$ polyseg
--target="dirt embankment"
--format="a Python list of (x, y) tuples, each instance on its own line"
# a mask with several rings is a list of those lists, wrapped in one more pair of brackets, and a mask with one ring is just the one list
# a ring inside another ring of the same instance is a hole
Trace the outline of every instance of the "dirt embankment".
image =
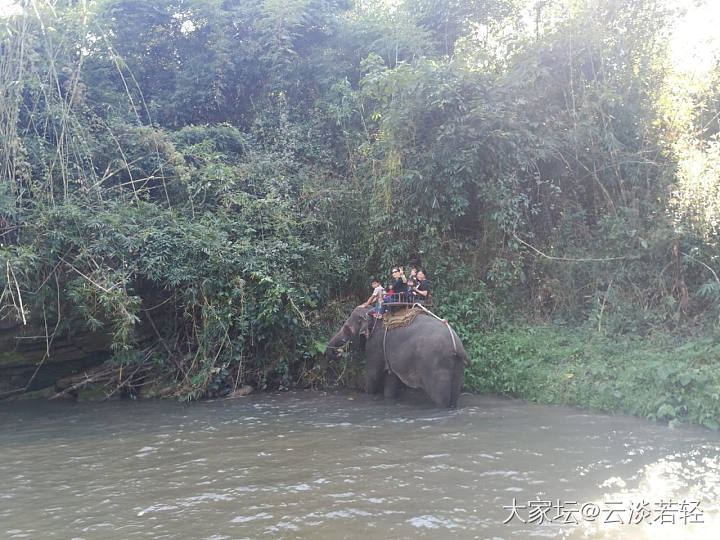
[(9, 328), (0, 328), (0, 400), (25, 393), (42, 391), (48, 394), (53, 393), (58, 382), (100, 365), (109, 358), (109, 336), (101, 333), (84, 333), (68, 338), (47, 339), (44, 328), (31, 325), (19, 325)]

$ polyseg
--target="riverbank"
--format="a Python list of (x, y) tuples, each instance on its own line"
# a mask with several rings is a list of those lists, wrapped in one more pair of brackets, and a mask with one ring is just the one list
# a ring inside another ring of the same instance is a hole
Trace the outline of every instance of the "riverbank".
[(561, 405), (574, 405), (598, 411), (629, 414), (643, 418), (675, 424), (681, 422), (696, 423), (717, 431), (720, 425), (720, 344), (710, 336), (683, 339), (664, 336), (635, 337), (621, 336), (610, 337), (577, 329), (571, 329), (555, 326), (543, 326), (508, 330), (470, 338), (469, 349), (474, 364), (466, 371), (465, 388), (474, 392), (507, 395), (538, 403)]
[[(482, 394), (497, 394), (544, 404), (577, 406), (597, 411), (628, 414), (673, 425), (681, 422), (698, 424), (717, 431), (720, 426), (720, 345), (710, 333), (693, 337), (681, 337), (668, 334), (648, 336), (608, 336), (580, 327), (546, 326), (521, 326), (480, 334), (463, 335), (463, 341), (473, 360), (465, 375), (464, 391)], [(82, 368), (76, 376), (56, 373), (47, 366), (61, 365), (52, 359), (39, 370), (37, 381), (45, 382), (32, 388), (30, 392), (14, 394), (13, 399), (50, 398), (66, 387), (78, 387), (71, 394), (76, 400), (93, 401), (106, 399), (107, 389), (117, 390), (120, 378), (126, 378), (129, 372), (117, 366), (109, 370), (117, 374), (118, 381), (100, 385)], [(315, 388), (356, 388), (362, 385), (362, 355), (352, 353), (350, 357), (343, 357), (337, 365), (317, 363), (295, 374), (296, 386), (311, 386)], [(159, 370), (156, 384), (144, 385), (134, 397), (178, 397), (180, 384), (162, 376)], [(34, 371), (37, 365), (27, 353), (25, 370)], [(68, 364), (67, 369), (76, 372), (74, 365)], [(123, 392), (113, 391), (116, 398)], [(52, 375), (63, 379), (47, 379)]]

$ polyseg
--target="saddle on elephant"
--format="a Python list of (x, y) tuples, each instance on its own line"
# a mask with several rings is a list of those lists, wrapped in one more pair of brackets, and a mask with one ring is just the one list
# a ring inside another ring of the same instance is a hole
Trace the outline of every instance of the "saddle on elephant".
[(389, 330), (401, 327), (409, 327), (418, 315), (428, 315), (427, 311), (419, 307), (411, 307), (408, 305), (404, 305), (406, 307), (386, 312), (383, 317), (383, 324), (385, 328)]

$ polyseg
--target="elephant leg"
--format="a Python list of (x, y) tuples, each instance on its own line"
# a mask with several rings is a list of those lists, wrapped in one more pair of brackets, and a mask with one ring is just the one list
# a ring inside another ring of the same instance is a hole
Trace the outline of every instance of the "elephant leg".
[(434, 379), (424, 386), (426, 392), (435, 404), (439, 407), (443, 408), (454, 407), (457, 401), (457, 397), (452, 390), (451, 377), (446, 373), (439, 373)]
[(453, 388), (451, 394), (448, 407), (453, 408), (453, 409), (457, 407), (457, 402), (460, 394), (460, 390), (458, 389)]
[(365, 376), (365, 389), (368, 394), (376, 394), (380, 392), (382, 388), (383, 378), (384, 378), (382, 369), (373, 369), (366, 365)]
[(387, 372), (385, 375), (384, 390), (384, 398), (392, 399), (396, 397), (399, 382), (399, 378), (395, 374), (391, 372)]
[(449, 406), (452, 408), (456, 408), (457, 404), (462, 388), (462, 380), (464, 372), (464, 363), (458, 360), (454, 366), (451, 385), (451, 394)]

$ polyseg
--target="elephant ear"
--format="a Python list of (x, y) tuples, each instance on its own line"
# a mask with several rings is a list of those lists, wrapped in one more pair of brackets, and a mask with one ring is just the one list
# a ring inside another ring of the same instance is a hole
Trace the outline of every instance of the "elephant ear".
[(359, 335), (365, 336), (365, 339), (369, 338), (370, 332), (370, 323), (371, 317), (370, 312), (365, 313), (361, 320), (360, 324)]
[(368, 310), (361, 308), (357, 308), (353, 314), (351, 327), (353, 335), (362, 336), (368, 338), (370, 334), (370, 330), (371, 314), (374, 310)]

